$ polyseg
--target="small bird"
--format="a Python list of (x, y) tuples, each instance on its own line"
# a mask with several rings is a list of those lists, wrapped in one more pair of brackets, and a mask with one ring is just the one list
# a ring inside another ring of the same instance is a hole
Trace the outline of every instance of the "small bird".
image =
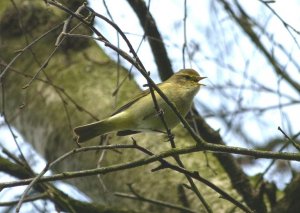
[[(153, 100), (149, 90), (149, 88), (138, 95), (114, 112), (111, 116), (100, 121), (81, 126), (74, 128), (74, 132), (76, 136), (75, 139), (78, 143), (81, 143), (91, 139), (97, 136), (103, 135), (112, 132), (117, 132), (117, 135), (122, 136), (139, 133), (144, 131), (165, 132), (165, 128), (154, 106)], [(207, 77), (201, 77), (194, 69), (182, 69), (163, 82), (157, 85), (160, 89), (176, 107), (182, 116), (186, 116), (192, 104), (193, 99), (203, 84), (200, 84), (199, 81)], [(167, 126), (171, 129), (177, 125), (180, 121), (176, 115), (165, 101), (160, 96), (157, 92), (154, 92), (158, 104), (163, 113)]]

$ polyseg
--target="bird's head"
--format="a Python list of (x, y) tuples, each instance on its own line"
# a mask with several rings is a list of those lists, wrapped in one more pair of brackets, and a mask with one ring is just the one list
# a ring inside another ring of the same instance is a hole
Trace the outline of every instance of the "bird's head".
[(198, 82), (207, 77), (201, 77), (198, 72), (192, 69), (182, 69), (169, 78), (169, 81), (175, 81), (177, 85), (178, 84), (184, 86), (200, 86), (205, 84), (200, 84), (202, 83)]

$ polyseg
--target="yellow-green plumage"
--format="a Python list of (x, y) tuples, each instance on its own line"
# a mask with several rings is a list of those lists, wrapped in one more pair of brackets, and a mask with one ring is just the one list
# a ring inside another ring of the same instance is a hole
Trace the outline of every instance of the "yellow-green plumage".
[[(149, 90), (145, 90), (119, 109), (109, 117), (100, 121), (75, 128), (74, 131), (77, 137), (78, 142), (84, 142), (99, 135), (103, 135), (112, 132), (119, 132), (120, 135), (125, 135), (128, 133), (134, 133), (142, 131), (165, 131), (163, 124), (154, 107), (153, 101)], [(197, 83), (203, 78), (193, 69), (184, 69), (173, 75), (169, 79), (158, 85), (161, 90), (176, 107), (179, 112), (184, 116), (186, 115), (190, 108), (194, 97), (200, 89), (201, 84)], [(175, 114), (163, 99), (155, 92), (155, 96), (159, 107), (163, 110), (165, 119), (169, 128), (175, 127), (179, 122), (179, 120)]]

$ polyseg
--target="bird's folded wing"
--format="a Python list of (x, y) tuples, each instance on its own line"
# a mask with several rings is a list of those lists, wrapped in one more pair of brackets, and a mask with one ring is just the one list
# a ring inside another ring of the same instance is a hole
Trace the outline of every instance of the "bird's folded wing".
[(149, 89), (146, 90), (136, 96), (130, 101), (116, 110), (113, 114), (112, 112), (112, 115), (115, 115), (127, 109), (136, 102), (140, 99), (148, 94), (149, 94)]
[[(149, 94), (150, 92), (150, 90), (148, 89), (146, 90), (145, 90), (136, 96), (130, 101), (116, 110), (112, 115), (115, 115), (127, 109), (132, 105), (143, 97)], [(161, 84), (157, 84), (158, 87)]]

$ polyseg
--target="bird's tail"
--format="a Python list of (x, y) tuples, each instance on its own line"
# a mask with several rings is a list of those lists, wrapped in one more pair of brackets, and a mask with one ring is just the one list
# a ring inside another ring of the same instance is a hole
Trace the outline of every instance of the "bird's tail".
[(104, 120), (81, 126), (74, 128), (74, 132), (76, 136), (75, 140), (79, 143), (81, 143), (91, 139), (97, 136), (103, 135), (112, 131), (113, 129), (113, 125), (110, 124), (112, 123), (105, 121), (107, 120)]

